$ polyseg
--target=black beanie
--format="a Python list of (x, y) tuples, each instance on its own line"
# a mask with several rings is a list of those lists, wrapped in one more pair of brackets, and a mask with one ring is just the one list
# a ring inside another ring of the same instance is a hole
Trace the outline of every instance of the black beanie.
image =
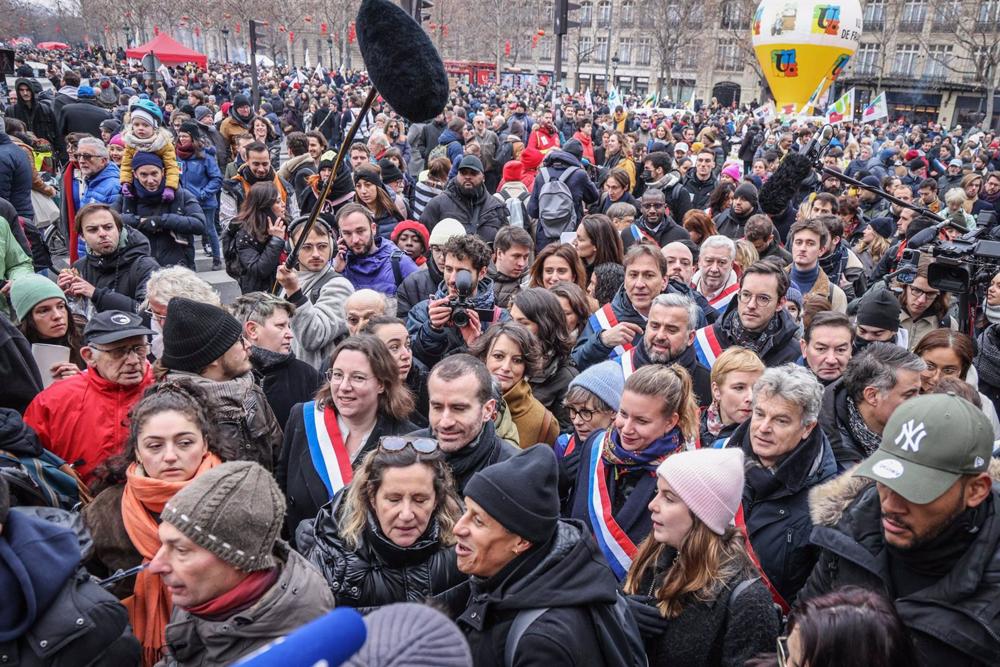
[(179, 131), (186, 133), (191, 137), (192, 141), (196, 143), (200, 141), (201, 133), (201, 128), (199, 123), (191, 120), (186, 120), (180, 126)]
[(899, 302), (893, 293), (886, 289), (882, 289), (868, 295), (862, 299), (857, 312), (856, 321), (857, 325), (874, 327), (887, 330), (895, 331), (899, 330), (899, 318), (901, 310)]
[(560, 511), (560, 504), (558, 492), (558, 466), (552, 448), (546, 445), (535, 445), (502, 462), (490, 466), (476, 473), (467, 484), (464, 490), (465, 496), (473, 500), (509, 531), (537, 545), (547, 542), (557, 528)]
[(201, 303), (182, 297), (175, 297), (169, 301), (166, 320), (163, 326), (164, 352), (161, 361), (166, 369), (197, 373), (225, 354), (242, 336), (242, 326), (235, 318), (220, 307)]
[(756, 187), (752, 184), (747, 182), (743, 182), (735, 189), (733, 196), (734, 199), (738, 198), (749, 202), (755, 209), (758, 205), (758, 192)]
[(250, 98), (246, 95), (242, 94), (236, 94), (233, 99), (233, 103), (232, 107), (235, 109), (244, 106), (251, 106)]
[(562, 150), (572, 155), (582, 162), (583, 156), (583, 147), (581, 142), (575, 139), (571, 139), (563, 145)]

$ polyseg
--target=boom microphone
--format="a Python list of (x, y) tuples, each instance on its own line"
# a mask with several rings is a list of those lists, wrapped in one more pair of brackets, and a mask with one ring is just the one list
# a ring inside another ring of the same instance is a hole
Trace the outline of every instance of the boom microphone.
[(802, 183), (810, 174), (812, 170), (812, 163), (806, 155), (794, 152), (790, 152), (782, 161), (774, 173), (762, 186), (759, 195), (758, 200), (762, 210), (768, 215), (775, 216), (782, 214), (796, 195)]
[(356, 19), (358, 44), (369, 76), (375, 87), (396, 112), (412, 122), (426, 121), (441, 113), (448, 101), (449, 85), (443, 62), (428, 35), (402, 8), (387, 0), (362, 0)]
[(285, 637), (275, 641), (237, 663), (235, 667), (313, 667), (317, 665), (336, 667), (352, 657), (364, 644), (367, 637), (367, 630), (361, 615), (352, 608), (338, 608), (299, 628)]

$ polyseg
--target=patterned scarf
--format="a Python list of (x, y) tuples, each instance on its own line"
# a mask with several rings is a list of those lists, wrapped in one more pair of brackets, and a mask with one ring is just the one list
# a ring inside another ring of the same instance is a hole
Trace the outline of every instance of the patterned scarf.
[(713, 436), (717, 436), (721, 432), (725, 425), (722, 421), (718, 403), (713, 401), (707, 409), (706, 412), (706, 428)]
[(643, 449), (636, 451), (628, 451), (620, 445), (617, 429), (608, 429), (604, 434), (602, 446), (602, 456), (607, 463), (614, 466), (616, 478), (637, 470), (646, 470), (654, 474), (658, 465), (670, 455), (680, 450), (684, 441), (679, 426), (675, 428)]
[(728, 334), (734, 345), (746, 348), (758, 354), (762, 351), (769, 340), (781, 329), (782, 323), (780, 315), (776, 313), (761, 332), (752, 332), (743, 326), (737, 312), (734, 311), (729, 320), (723, 323), (723, 330)]
[(1000, 388), (1000, 339), (1000, 330), (996, 327), (1000, 325), (991, 325), (979, 338), (980, 345), (979, 354), (976, 358), (974, 364), (980, 379), (992, 388)]
[(869, 429), (858, 409), (853, 398), (847, 396), (848, 418), (848, 428), (855, 440), (861, 443), (865, 451), (866, 456), (870, 456), (879, 446), (882, 437)]

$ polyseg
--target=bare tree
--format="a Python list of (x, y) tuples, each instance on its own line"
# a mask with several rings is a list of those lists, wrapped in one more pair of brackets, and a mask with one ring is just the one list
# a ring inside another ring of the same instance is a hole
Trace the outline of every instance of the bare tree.
[(701, 30), (707, 13), (705, 0), (643, 0), (640, 4), (639, 24), (644, 34), (651, 35), (658, 63), (658, 79), (656, 89), (661, 92), (665, 86), (668, 90), (668, 97), (672, 96), (672, 78), (676, 55), (690, 44), (693, 37)]
[(765, 82), (764, 72), (759, 63), (752, 42), (752, 22), (757, 4), (757, 0), (724, 0), (712, 6), (713, 14), (710, 19), (718, 23), (721, 38), (729, 40), (736, 48), (741, 60), (750, 65), (762, 87)]

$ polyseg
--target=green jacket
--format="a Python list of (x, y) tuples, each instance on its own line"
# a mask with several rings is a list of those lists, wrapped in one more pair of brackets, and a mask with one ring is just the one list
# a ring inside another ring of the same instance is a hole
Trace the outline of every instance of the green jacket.
[[(0, 217), (0, 284), (4, 281), (12, 281), (21, 277), (31, 275), (33, 271), (32, 259), (19, 244), (13, 234), (10, 225), (5, 218)], [(0, 311), (9, 316), (13, 319), (13, 312), (6, 297), (0, 299)]]

